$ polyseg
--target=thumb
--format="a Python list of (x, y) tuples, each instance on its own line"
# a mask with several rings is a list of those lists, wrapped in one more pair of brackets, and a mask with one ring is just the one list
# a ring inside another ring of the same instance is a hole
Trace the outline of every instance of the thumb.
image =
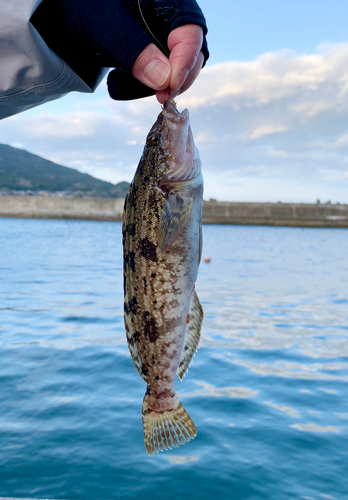
[(145, 85), (155, 90), (162, 90), (168, 87), (171, 77), (171, 65), (169, 61), (161, 51), (151, 42), (139, 55), (135, 61), (132, 68), (132, 76)]

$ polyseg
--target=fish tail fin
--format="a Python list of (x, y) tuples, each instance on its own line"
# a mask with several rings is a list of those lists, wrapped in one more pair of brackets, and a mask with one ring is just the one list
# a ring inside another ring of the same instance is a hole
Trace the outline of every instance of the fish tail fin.
[(147, 452), (150, 456), (165, 449), (171, 449), (185, 443), (196, 437), (197, 433), (195, 426), (193, 422), (183, 407), (178, 398), (173, 409), (168, 411), (158, 412), (154, 411), (149, 408), (149, 397), (146, 393), (143, 402), (142, 413), (145, 445)]

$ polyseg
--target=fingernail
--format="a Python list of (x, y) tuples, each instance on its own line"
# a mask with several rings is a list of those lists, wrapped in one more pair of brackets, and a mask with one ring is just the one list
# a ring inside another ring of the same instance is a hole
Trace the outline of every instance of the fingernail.
[(171, 69), (170, 66), (158, 59), (154, 59), (145, 67), (144, 71), (144, 75), (148, 80), (150, 84), (154, 87), (160, 87), (165, 84), (170, 74)]

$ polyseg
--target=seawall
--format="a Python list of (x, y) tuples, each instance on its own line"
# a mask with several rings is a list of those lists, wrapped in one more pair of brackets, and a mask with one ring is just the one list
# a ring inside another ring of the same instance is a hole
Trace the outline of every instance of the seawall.
[(339, 204), (333, 205), (329, 203), (323, 204), (265, 203), (248, 203), (226, 202), (209, 201), (204, 203), (203, 212), (203, 222), (215, 224), (234, 224), (257, 225), (284, 226), (309, 227), (348, 227), (348, 205), (343, 205)]
[[(205, 201), (203, 207), (203, 224), (235, 224), (285, 226), (314, 227), (348, 227), (348, 205), (318, 204), (248, 203)], [(0, 217), (45, 218), (81, 219), (92, 220), (118, 221), (122, 219), (122, 214), (124, 199), (82, 197), (72, 198), (41, 196), (0, 196)]]
[(121, 220), (123, 208), (124, 199), (120, 198), (105, 198), (83, 197), (70, 198), (66, 197), (34, 196), (0, 196), (0, 216), (5, 217), (36, 218), (53, 218), (76, 219), (99, 220)]

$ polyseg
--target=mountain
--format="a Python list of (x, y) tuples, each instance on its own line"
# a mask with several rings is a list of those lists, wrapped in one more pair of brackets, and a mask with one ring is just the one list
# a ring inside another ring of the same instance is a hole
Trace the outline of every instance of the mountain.
[(90, 175), (82, 173), (72, 168), (65, 167), (28, 152), (8, 145), (0, 144), (0, 193), (17, 194), (39, 194), (40, 192), (51, 193), (63, 193), (69, 195), (103, 197), (125, 197), (129, 186), (129, 182), (121, 182), (115, 185), (111, 183), (99, 180)]

